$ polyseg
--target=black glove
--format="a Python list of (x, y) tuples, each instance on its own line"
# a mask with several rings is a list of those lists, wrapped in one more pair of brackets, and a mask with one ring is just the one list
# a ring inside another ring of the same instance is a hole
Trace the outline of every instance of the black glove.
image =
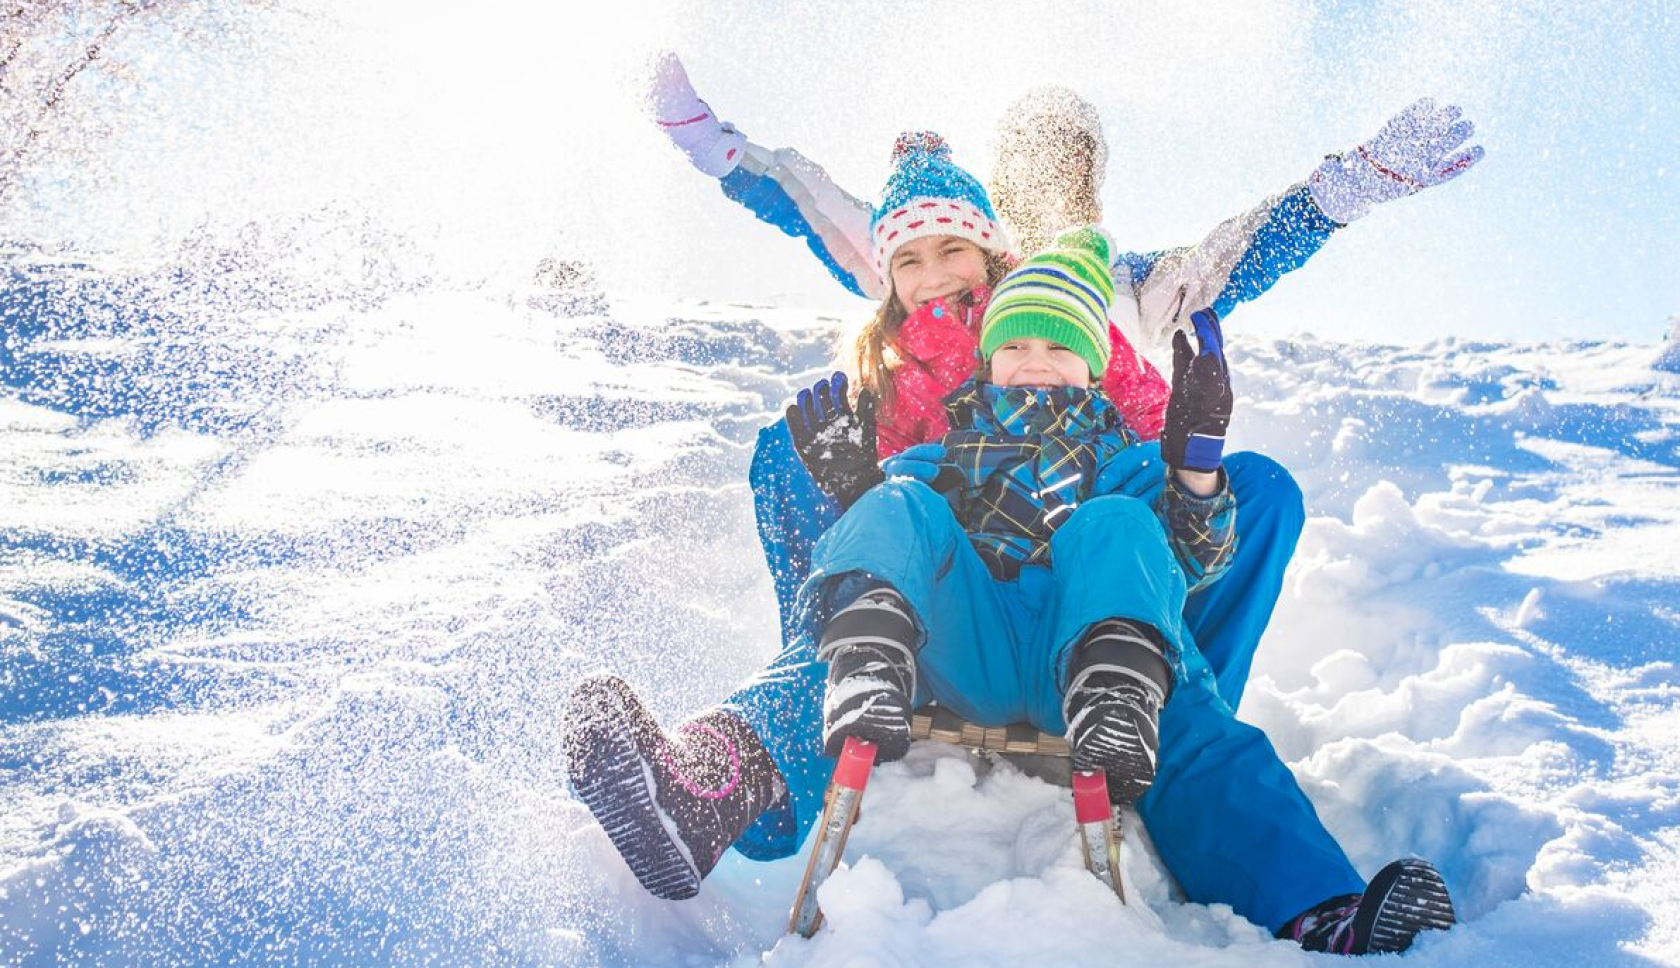
[(860, 392), (856, 412), (848, 400), (846, 374), (837, 372), (809, 389), (801, 391), (785, 412), (788, 428), (799, 457), (819, 487), (847, 508), (872, 486), (884, 480), (877, 456), (876, 395), (867, 389)]
[(1217, 314), (1209, 308), (1192, 313), (1191, 320), (1197, 335), (1200, 350), (1193, 354), (1184, 331), (1174, 334), (1172, 392), (1160, 441), (1163, 457), (1169, 466), (1176, 469), (1211, 472), (1219, 470), (1226, 432), (1233, 408), (1233, 396), (1223, 349), (1223, 338)]

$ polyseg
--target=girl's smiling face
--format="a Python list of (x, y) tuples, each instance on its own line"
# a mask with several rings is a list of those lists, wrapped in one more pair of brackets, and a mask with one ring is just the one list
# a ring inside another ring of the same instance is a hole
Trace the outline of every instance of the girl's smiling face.
[(985, 284), (987, 278), (986, 253), (976, 245), (962, 238), (947, 235), (925, 237), (905, 243), (894, 252), (889, 266), (893, 291), (906, 315), (912, 314), (926, 303), (941, 297), (953, 298)]
[(1059, 343), (1035, 336), (1008, 340), (994, 351), (990, 360), (992, 384), (1003, 386), (1089, 388), (1092, 382), (1088, 364), (1080, 355)]

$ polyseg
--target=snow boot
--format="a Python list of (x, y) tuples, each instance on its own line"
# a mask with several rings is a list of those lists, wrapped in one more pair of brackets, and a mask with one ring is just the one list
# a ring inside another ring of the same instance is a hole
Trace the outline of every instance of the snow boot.
[(1159, 711), (1171, 694), (1173, 675), (1162, 648), (1149, 627), (1118, 618), (1094, 624), (1077, 646), (1069, 665), (1069, 685), (1063, 696), (1063, 710), (1074, 770), (1106, 770), (1111, 800), (1128, 807), (1142, 797), (1154, 780), (1157, 760)]
[(916, 690), (916, 666), (914, 646), (918, 639), (910, 606), (896, 590), (882, 585), (859, 596), (853, 603), (835, 614), (824, 629), (816, 659), (829, 664), (828, 685), (823, 705), (825, 755), (838, 757), (848, 736), (877, 743), (876, 763), (892, 762), (905, 756), (910, 746), (911, 706)]
[(1418, 858), (1407, 858), (1390, 863), (1374, 877), (1363, 894), (1351, 894), (1332, 898), (1290, 920), (1276, 933), (1279, 938), (1297, 941), (1304, 950), (1353, 955), (1402, 952), (1411, 946), (1416, 936), (1424, 930), (1445, 930), (1456, 923), (1455, 913), (1443, 879), (1430, 863)]
[(691, 898), (722, 855), (760, 815), (786, 792), (782, 777), (755, 732), (738, 717), (724, 710), (709, 710), (666, 733), (626, 683), (615, 675), (599, 674), (585, 678), (568, 698), (564, 713), (564, 748), (569, 776), (576, 796), (590, 809), (641, 884), (654, 895), (669, 900)]

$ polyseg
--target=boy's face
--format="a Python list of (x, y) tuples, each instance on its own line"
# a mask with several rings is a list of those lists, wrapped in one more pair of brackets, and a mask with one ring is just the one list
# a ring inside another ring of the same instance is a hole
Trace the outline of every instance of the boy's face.
[(990, 359), (991, 382), (997, 386), (1046, 388), (1051, 387), (1090, 388), (1091, 378), (1087, 362), (1072, 350), (1058, 343), (1045, 339), (1033, 337), (1010, 340), (997, 348)]
[(941, 297), (953, 298), (986, 284), (987, 270), (984, 251), (973, 243), (955, 236), (930, 236), (908, 242), (895, 251), (890, 262), (891, 279), (894, 292), (906, 314), (912, 314), (923, 305)]

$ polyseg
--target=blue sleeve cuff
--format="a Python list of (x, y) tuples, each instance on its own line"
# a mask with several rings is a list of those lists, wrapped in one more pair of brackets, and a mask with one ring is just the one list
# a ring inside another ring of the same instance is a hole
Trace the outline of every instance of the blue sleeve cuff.
[(1300, 267), (1326, 243), (1333, 232), (1341, 226), (1324, 215), (1313, 201), (1305, 184), (1300, 184), (1283, 196), (1256, 232), (1247, 250), (1234, 267), (1212, 308), (1224, 318), (1238, 304), (1262, 295), (1286, 273)]
[(1208, 472), (1217, 470), (1221, 463), (1225, 438), (1191, 433), (1186, 443), (1184, 457), (1185, 469)]

